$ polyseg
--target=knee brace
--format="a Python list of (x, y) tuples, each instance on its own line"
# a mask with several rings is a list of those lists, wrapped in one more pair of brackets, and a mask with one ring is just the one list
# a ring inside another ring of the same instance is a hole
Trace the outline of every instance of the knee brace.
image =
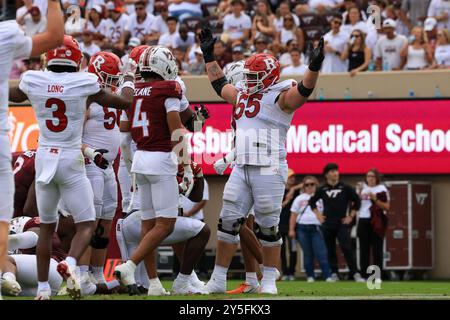
[(239, 235), (240, 229), (242, 225), (245, 221), (245, 218), (241, 218), (233, 221), (234, 220), (224, 220), (221, 218), (219, 218), (218, 229), (217, 235), (219, 240), (230, 243), (239, 243), (240, 240)]
[(261, 226), (256, 223), (255, 224), (255, 233), (257, 237), (260, 241), (263, 247), (264, 246), (277, 246), (282, 244), (282, 240), (281, 235), (279, 231), (278, 226), (274, 226), (266, 228)]
[(95, 249), (106, 249), (108, 246), (109, 242), (109, 238), (106, 238), (101, 236), (104, 232), (104, 227), (100, 225), (99, 224), (96, 230), (95, 230), (90, 242), (90, 246)]

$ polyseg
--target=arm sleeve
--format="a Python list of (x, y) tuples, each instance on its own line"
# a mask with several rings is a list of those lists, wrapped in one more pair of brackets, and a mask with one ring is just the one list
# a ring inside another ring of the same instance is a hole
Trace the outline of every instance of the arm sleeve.
[(20, 59), (20, 58), (24, 59), (29, 58), (31, 53), (32, 47), (32, 38), (25, 35), (23, 31), (19, 29), (17, 25), (17, 30), (15, 38), (14, 59)]
[(180, 112), (180, 107), (181, 103), (180, 99), (176, 98), (166, 98), (165, 103), (166, 112), (169, 113), (167, 112), (175, 111)]
[(301, 196), (296, 197), (291, 207), (290, 211), (296, 214), (300, 214), (301, 210), (300, 205), (301, 202), (300, 197)]
[(35, 247), (37, 244), (38, 239), (38, 235), (35, 232), (31, 231), (27, 231), (22, 233), (11, 235), (9, 235), (8, 240), (8, 249), (12, 250), (23, 249), (27, 249)]
[(28, 71), (24, 73), (23, 73), (20, 80), (19, 85), (19, 89), (24, 93), (27, 95), (28, 95), (28, 83), (29, 73)]

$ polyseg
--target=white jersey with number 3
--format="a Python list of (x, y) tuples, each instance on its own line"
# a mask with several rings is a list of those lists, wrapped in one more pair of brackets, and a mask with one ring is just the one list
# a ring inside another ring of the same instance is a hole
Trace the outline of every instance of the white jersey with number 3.
[(287, 131), (289, 130), (293, 114), (289, 114), (281, 110), (277, 102), (280, 93), (296, 85), (296, 80), (286, 80), (272, 86), (265, 91), (261, 91), (251, 95), (246, 94), (242, 91), (239, 91), (236, 105), (234, 109), (233, 115), (236, 125), (236, 136), (235, 140), (236, 152), (236, 165), (247, 165), (268, 166), (275, 165), (278, 161), (283, 162), (286, 160), (286, 150), (285, 146)]
[(81, 145), (83, 128), (86, 109), (86, 101), (89, 96), (98, 93), (100, 89), (97, 76), (93, 74), (85, 72), (55, 73), (50, 71), (28, 71), (22, 75), (19, 87), (28, 97), (35, 111), (40, 131), (39, 142), (39, 147), (58, 147), (64, 149), (80, 149)]
[(99, 148), (108, 150), (109, 152), (104, 154), (104, 157), (110, 162), (114, 161), (117, 156), (120, 144), (120, 134), (118, 125), (118, 121), (120, 118), (120, 110), (111, 108), (103, 107), (96, 103), (92, 103), (89, 108), (89, 116), (85, 123), (83, 133), (82, 142), (97, 150)]

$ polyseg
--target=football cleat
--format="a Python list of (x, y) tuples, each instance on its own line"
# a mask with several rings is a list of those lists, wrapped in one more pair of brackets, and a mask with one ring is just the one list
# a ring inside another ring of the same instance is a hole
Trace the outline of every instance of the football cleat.
[(175, 280), (173, 283), (172, 290), (172, 294), (179, 295), (185, 295), (204, 294), (206, 295), (210, 293), (204, 288), (197, 288), (193, 286), (190, 282), (184, 282)]
[(81, 298), (81, 290), (80, 281), (79, 268), (70, 266), (66, 261), (61, 261), (57, 266), (57, 270), (60, 275), (66, 280), (67, 287), (67, 291), (70, 297), (75, 300)]
[(209, 293), (225, 293), (226, 291), (226, 281), (220, 282), (213, 278), (211, 278), (206, 285), (205, 288)]
[(119, 265), (115, 267), (113, 275), (115, 276), (117, 280), (119, 280), (120, 284), (127, 287), (130, 295), (139, 295), (140, 293), (136, 284), (134, 276), (135, 270), (137, 268), (133, 267), (127, 260), (127, 262)]
[(226, 291), (227, 294), (251, 294), (258, 293), (260, 289), (260, 285), (254, 286), (246, 282), (243, 282), (240, 286), (233, 290)]
[(260, 289), (260, 293), (263, 294), (269, 294), (276, 295), (278, 294), (277, 287), (274, 285), (265, 285), (263, 283)]
[(147, 294), (149, 296), (163, 296), (170, 295), (170, 292), (166, 291), (165, 289), (159, 281), (159, 283), (155, 283), (153, 282), (149, 284), (149, 288)]
[(38, 292), (37, 293), (37, 294), (34, 300), (51, 300), (51, 290), (42, 290)]

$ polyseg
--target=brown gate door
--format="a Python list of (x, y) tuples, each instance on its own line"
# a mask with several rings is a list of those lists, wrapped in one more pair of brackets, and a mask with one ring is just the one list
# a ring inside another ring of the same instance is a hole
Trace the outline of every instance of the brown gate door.
[(412, 186), (412, 201), (413, 223), (412, 230), (413, 252), (413, 267), (432, 267), (432, 256), (433, 252), (432, 243), (433, 239), (432, 228), (432, 204), (431, 185), (416, 184)]

